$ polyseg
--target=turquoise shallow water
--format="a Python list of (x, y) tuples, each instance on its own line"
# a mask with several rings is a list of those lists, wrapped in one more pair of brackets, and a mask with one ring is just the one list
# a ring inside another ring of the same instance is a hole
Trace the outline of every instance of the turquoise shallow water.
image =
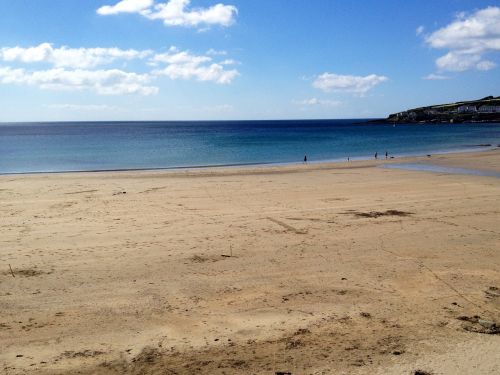
[(166, 168), (300, 162), (306, 153), (310, 161), (336, 160), (372, 158), (376, 151), (382, 156), (387, 150), (392, 156), (411, 155), (485, 148), (485, 144), (495, 146), (500, 144), (500, 124), (447, 124), (425, 125), (415, 124), (401, 125), (365, 123), (361, 120), (296, 120), (292, 121), (235, 121), (213, 122), (108, 122), (36, 123), (0, 124), (0, 173), (52, 172)]

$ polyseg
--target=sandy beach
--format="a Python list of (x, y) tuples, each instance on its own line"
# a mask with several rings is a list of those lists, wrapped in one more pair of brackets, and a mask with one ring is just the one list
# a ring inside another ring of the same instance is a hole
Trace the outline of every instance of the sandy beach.
[(345, 163), (189, 170), (19, 175), (0, 175), (0, 373), (9, 374), (274, 374), (279, 371), (295, 374), (470, 374), (499, 374), (500, 366), (500, 178), (379, 168), (383, 163), (426, 162), (444, 166), (482, 169), (500, 172), (500, 149), (485, 152)]

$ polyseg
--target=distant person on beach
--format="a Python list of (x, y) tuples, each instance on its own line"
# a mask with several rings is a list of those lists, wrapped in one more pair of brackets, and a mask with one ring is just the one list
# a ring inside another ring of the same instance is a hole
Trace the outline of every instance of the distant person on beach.
[(307, 163), (307, 155), (305, 155), (304, 158), (304, 163), (308, 164)]
[(350, 157), (348, 157), (347, 159), (348, 163), (350, 161)]
[(376, 158), (374, 159), (378, 159), (378, 152), (376, 152), (374, 157)]
[(385, 155), (385, 159), (388, 159), (388, 153), (386, 150)]

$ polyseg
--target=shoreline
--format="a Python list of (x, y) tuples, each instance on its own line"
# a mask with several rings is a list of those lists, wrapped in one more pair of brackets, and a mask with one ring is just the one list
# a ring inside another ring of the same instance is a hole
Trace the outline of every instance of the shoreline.
[(80, 170), (54, 171), (7, 172), (0, 172), (0, 176), (18, 176), (64, 174), (81, 174), (86, 173), (90, 174), (99, 173), (117, 173), (140, 172), (182, 172), (199, 171), (215, 169), (219, 170), (228, 169), (275, 168), (283, 167), (316, 166), (326, 166), (344, 164), (348, 165), (361, 162), (382, 162), (386, 163), (395, 162), (406, 162), (414, 159), (427, 157), (430, 155), (435, 157), (443, 155), (478, 153), (492, 151), (500, 149), (500, 145), (487, 144), (489, 145), (472, 145), (465, 148), (450, 150), (443, 150), (431, 151), (424, 153), (417, 152), (415, 153), (390, 155), (387, 160), (382, 153), (379, 159), (364, 157), (354, 157), (347, 161), (347, 157), (340, 159), (313, 160), (306, 163), (302, 162), (267, 162), (245, 163), (234, 163), (215, 165), (177, 166), (169, 167), (131, 168)]

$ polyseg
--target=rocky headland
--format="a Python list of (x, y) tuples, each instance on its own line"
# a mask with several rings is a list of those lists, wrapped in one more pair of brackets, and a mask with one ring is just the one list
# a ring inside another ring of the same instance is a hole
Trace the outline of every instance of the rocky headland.
[(389, 115), (386, 119), (380, 120), (376, 120), (376, 122), (407, 123), (452, 123), (475, 122), (500, 122), (500, 96), (495, 97), (489, 96), (482, 99), (469, 101), (464, 101), (446, 104), (442, 104), (430, 106), (411, 109)]

